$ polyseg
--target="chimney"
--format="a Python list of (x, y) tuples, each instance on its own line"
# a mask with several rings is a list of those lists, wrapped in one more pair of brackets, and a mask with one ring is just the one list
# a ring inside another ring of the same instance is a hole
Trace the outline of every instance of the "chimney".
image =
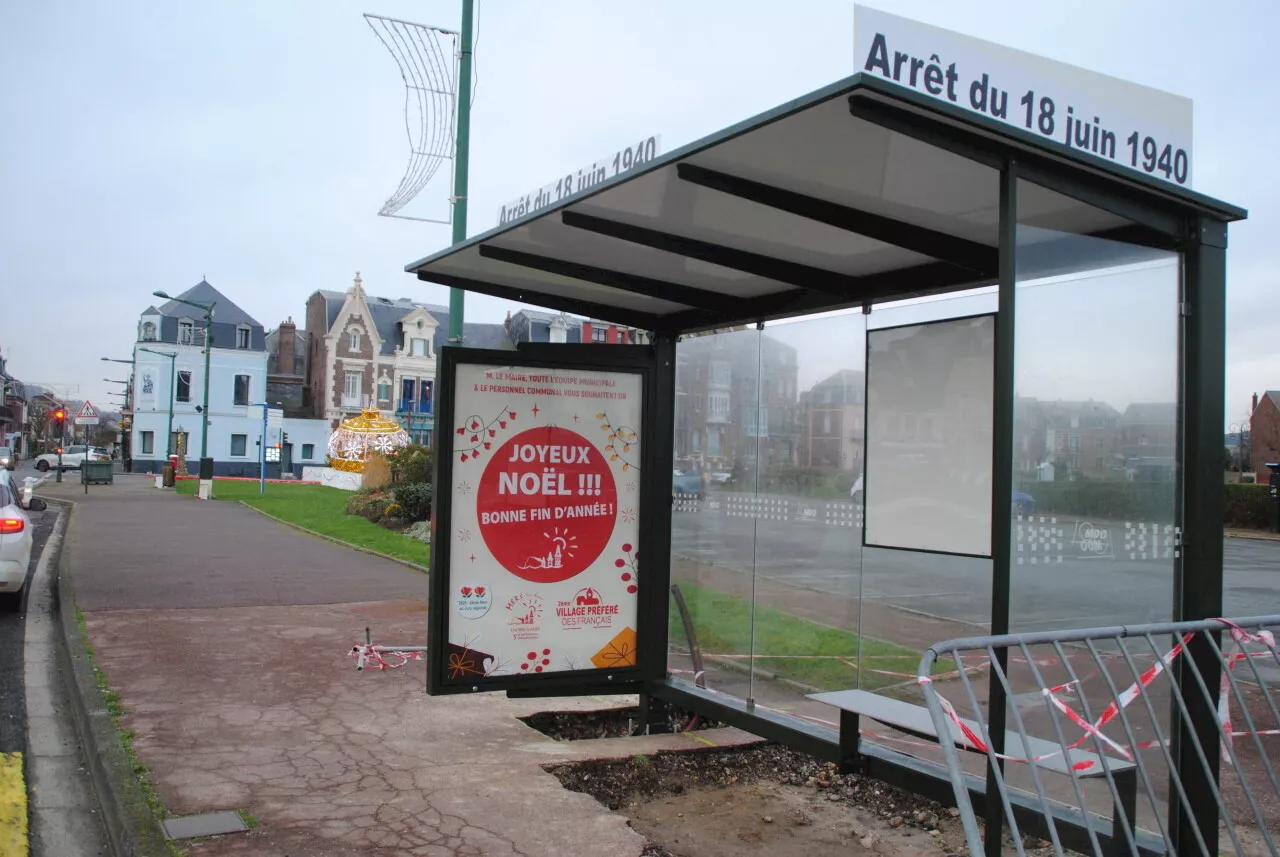
[(512, 319), (510, 309), (506, 313), (506, 317), (504, 321), (504, 325), (505, 329), (509, 331)]
[(290, 316), (287, 321), (280, 324), (278, 330), (276, 365), (276, 374), (287, 375), (295, 375), (296, 325)]
[(1256, 392), (1252, 396), (1252, 401), (1251, 414), (1257, 410), (1258, 404), (1258, 396)]

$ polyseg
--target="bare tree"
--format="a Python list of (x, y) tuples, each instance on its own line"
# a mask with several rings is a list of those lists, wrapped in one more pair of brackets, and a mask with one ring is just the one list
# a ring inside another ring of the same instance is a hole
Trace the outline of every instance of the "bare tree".
[(42, 402), (34, 401), (29, 403), (27, 427), (31, 441), (32, 448), (30, 454), (35, 455), (45, 451), (44, 447), (52, 424), (52, 407)]

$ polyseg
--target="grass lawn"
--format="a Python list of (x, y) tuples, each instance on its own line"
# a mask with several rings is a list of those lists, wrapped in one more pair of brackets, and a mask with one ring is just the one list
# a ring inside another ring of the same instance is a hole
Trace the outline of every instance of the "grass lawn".
[[(239, 500), (278, 518), (352, 544), (425, 566), (429, 560), (429, 546), (378, 526), (362, 518), (345, 514), (343, 509), (350, 492), (325, 486), (301, 484), (267, 484), (265, 496), (259, 496), (259, 485), (256, 481), (214, 480), (214, 495), (217, 500)], [(198, 480), (178, 480), (176, 489), (180, 494), (195, 495), (198, 489)]]
[[(895, 644), (859, 637), (847, 631), (811, 622), (771, 608), (761, 607), (755, 611), (755, 664), (760, 669), (825, 690), (861, 688), (871, 690), (910, 680), (868, 671), (874, 669), (914, 675), (922, 653)], [(706, 653), (743, 654), (752, 652), (752, 615), (750, 603), (740, 598), (682, 582), (680, 586), (690, 612), (700, 648)], [(687, 645), (679, 613), (673, 602), (670, 619), (669, 640), (683, 647)], [(833, 655), (846, 660), (793, 660), (784, 658), (770, 659), (761, 655)], [(859, 684), (859, 670), (851, 664), (864, 666)]]

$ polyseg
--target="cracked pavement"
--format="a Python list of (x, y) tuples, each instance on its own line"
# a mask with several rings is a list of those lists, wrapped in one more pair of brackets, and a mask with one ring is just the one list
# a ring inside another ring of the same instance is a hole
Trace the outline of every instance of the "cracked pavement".
[[(375, 643), (411, 645), (425, 639), (426, 577), (414, 570), (297, 533), (236, 504), (200, 501), (161, 492), (128, 478), (79, 502), (71, 536), (71, 568), (97, 662), (129, 713), (122, 726), (136, 732), (135, 747), (172, 815), (242, 808), (261, 822), (254, 830), (195, 844), (191, 854), (284, 857), (499, 855), (639, 855), (646, 841), (619, 816), (584, 794), (568, 792), (541, 766), (559, 761), (650, 753), (662, 748), (700, 746), (685, 735), (569, 743), (551, 741), (515, 718), (540, 710), (606, 707), (627, 699), (509, 700), (498, 694), (428, 698), (422, 661), (397, 670), (356, 672), (350, 650), (372, 626)], [(701, 737), (723, 743), (753, 740), (733, 729)]]

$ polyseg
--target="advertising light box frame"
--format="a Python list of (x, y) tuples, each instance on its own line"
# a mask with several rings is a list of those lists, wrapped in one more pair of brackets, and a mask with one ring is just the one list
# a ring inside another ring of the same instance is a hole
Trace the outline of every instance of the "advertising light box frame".
[[(574, 345), (561, 355), (558, 349), (503, 351), (445, 347), (440, 351), (437, 421), (433, 450), (435, 468), (428, 629), (427, 692), (432, 695), (506, 690), (523, 695), (556, 695), (560, 692), (635, 692), (639, 682), (664, 676), (666, 627), (655, 628), (645, 622), (648, 616), (666, 616), (665, 610), (653, 610), (656, 600), (666, 601), (665, 575), (642, 573), (638, 558), (618, 569), (608, 547), (576, 575), (578, 588), (589, 588), (588, 603), (609, 589), (591, 584), (598, 578), (631, 572), (634, 586), (634, 663), (614, 668), (588, 664), (587, 668), (567, 667), (559, 661), (541, 672), (529, 661), (495, 659), (487, 665), (495, 671), (486, 675), (480, 660), (467, 669), (454, 669), (457, 652), (450, 645), (455, 623), (469, 621), (460, 614), (459, 595), (465, 586), (475, 590), (453, 564), (464, 536), (454, 532), (472, 517), (453, 507), (455, 482), (464, 480), (480, 504), (481, 472), (464, 479), (459, 473), (462, 454), (472, 455), (477, 437), (484, 455), (494, 456), (526, 431), (545, 428), (551, 431), (572, 428), (558, 424), (516, 425), (530, 417), (525, 408), (513, 407), (517, 421), (493, 426), (492, 448), (482, 447), (490, 427), (454, 425), (468, 418), (471, 408), (459, 407), (460, 398), (473, 391), (460, 389), (459, 378), (472, 370), (604, 375), (633, 376), (640, 395), (640, 421), (634, 428), (639, 453), (625, 472), (635, 472), (634, 518), (624, 521), (621, 501), (616, 504), (609, 531), (624, 525), (635, 528), (633, 555), (651, 541), (654, 514), (669, 511), (655, 500), (655, 483), (661, 487), (657, 443), (645, 442), (656, 437), (654, 397), (655, 371), (653, 349), (644, 347)], [(510, 598), (564, 581), (555, 580), (484, 593), (488, 600), (473, 609), (501, 614)], [(595, 415), (607, 406), (587, 397), (580, 415), (588, 421), (580, 433), (593, 443), (592, 460), (603, 447), (591, 430), (601, 426)], [(550, 625), (559, 621), (555, 598), (542, 598), (540, 623)], [(489, 553), (483, 534), (467, 532), (470, 542), (478, 546), (466, 556)], [(470, 660), (485, 656), (498, 640), (480, 641)], [(524, 646), (541, 658), (544, 641), (532, 636)], [(648, 638), (655, 633), (661, 637), (661, 647)], [(615, 461), (611, 472), (622, 470)], [(501, 640), (509, 649), (513, 641)], [(488, 622), (489, 634), (496, 623)]]

